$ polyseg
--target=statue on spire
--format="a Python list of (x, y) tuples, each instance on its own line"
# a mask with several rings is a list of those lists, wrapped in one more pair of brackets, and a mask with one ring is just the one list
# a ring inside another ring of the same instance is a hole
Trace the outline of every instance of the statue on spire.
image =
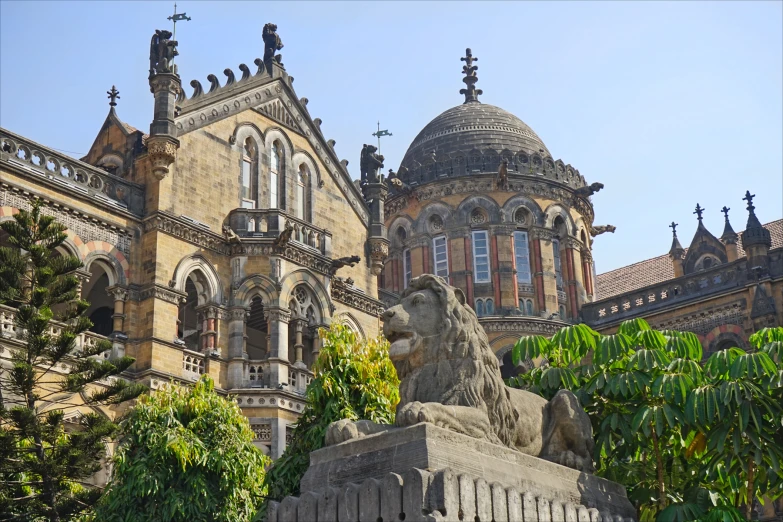
[(166, 30), (156, 30), (151, 40), (150, 51), (150, 78), (156, 74), (167, 73), (177, 74), (177, 67), (172, 63), (175, 56), (179, 54), (176, 48), (179, 42), (172, 40), (172, 33)]
[(275, 52), (283, 48), (284, 46), (281, 39), (277, 33), (277, 25), (273, 23), (267, 23), (263, 28), (262, 33), (262, 37), (264, 44), (264, 53), (263, 60), (264, 64), (271, 73), (273, 61), (277, 62), (282, 68), (282, 55), (278, 54), (276, 56)]
[(475, 84), (478, 80), (476, 73), (478, 67), (472, 63), (478, 59), (473, 57), (471, 49), (467, 47), (466, 52), (466, 56), (461, 58), (461, 60), (467, 63), (463, 67), (463, 72), (465, 76), (462, 81), (466, 84), (467, 89), (461, 89), (459, 93), (465, 95), (465, 103), (474, 102), (480, 103), (477, 96), (483, 94), (483, 90), (476, 89)]

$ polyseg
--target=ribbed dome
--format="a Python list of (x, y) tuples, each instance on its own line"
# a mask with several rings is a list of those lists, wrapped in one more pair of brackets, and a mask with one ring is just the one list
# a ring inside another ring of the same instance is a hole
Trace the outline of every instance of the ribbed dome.
[(414, 168), (414, 161), (423, 164), (433, 159), (433, 150), (436, 157), (454, 157), (459, 153), (466, 155), (476, 148), (482, 152), (491, 149), (497, 152), (507, 149), (513, 153), (524, 152), (531, 154), (538, 153), (542, 156), (551, 156), (543, 142), (529, 126), (512, 114), (498, 107), (477, 102), (469, 102), (446, 110), (426, 125), (413, 141), (406, 153), (401, 164), (409, 169)]

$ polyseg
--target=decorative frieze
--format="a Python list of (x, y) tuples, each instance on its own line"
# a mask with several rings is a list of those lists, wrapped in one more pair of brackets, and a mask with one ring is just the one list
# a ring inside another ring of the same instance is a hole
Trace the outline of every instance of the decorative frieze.
[[(68, 229), (75, 233), (85, 244), (91, 241), (101, 241), (114, 245), (119, 251), (128, 256), (130, 252), (132, 233), (128, 231), (112, 225), (78, 211), (44, 199), (44, 205), (41, 213), (54, 217)], [(0, 187), (0, 206), (6, 206), (24, 210), (31, 210), (31, 201), (36, 196), (4, 183)]]
[(141, 301), (151, 298), (155, 298), (174, 304), (178, 305), (184, 302), (187, 298), (187, 294), (183, 292), (157, 284), (153, 284), (142, 288), (138, 292), (138, 299)]
[(225, 255), (229, 253), (224, 237), (220, 235), (196, 226), (189, 222), (183, 219), (168, 215), (162, 212), (158, 212), (145, 220), (143, 224), (145, 233), (154, 230), (158, 230), (193, 244)]
[(510, 317), (506, 318), (480, 318), (479, 322), (487, 333), (514, 332), (538, 334), (548, 336), (554, 335), (559, 329), (567, 325), (564, 323), (528, 317)]
[(385, 308), (384, 303), (373, 298), (347, 285), (344, 280), (337, 278), (333, 278), (331, 286), (331, 296), (334, 300), (342, 303), (350, 307), (374, 316), (378, 317), (384, 312)]
[(654, 329), (668, 329), (682, 331), (689, 331), (701, 335), (705, 335), (717, 327), (730, 324), (742, 326), (747, 315), (746, 304), (743, 300), (710, 310), (704, 310), (681, 316), (675, 319), (657, 322), (650, 321)]

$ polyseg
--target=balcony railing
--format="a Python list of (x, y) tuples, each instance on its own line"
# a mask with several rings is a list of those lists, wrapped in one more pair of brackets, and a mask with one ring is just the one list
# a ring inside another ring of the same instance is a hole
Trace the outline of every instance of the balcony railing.
[[(0, 305), (0, 336), (4, 339), (23, 342), (24, 331), (15, 324), (15, 319), (18, 311), (14, 308), (3, 305)], [(101, 341), (108, 339), (104, 336), (87, 331), (77, 336), (75, 343), (75, 349), (79, 350), (96, 346)], [(50, 321), (50, 326), (49, 333), (53, 336), (59, 335), (67, 325), (57, 321)], [(103, 355), (108, 357), (108, 351)]]
[(305, 221), (290, 215), (285, 211), (277, 209), (249, 209), (240, 208), (230, 211), (228, 221), (231, 228), (239, 237), (249, 239), (278, 238), (285, 229), (286, 223), (290, 223), (293, 229), (289, 240), (314, 249), (328, 258), (331, 254), (331, 233), (325, 229), (319, 228)]
[(90, 198), (97, 204), (127, 210), (139, 216), (144, 214), (144, 186), (128, 181), (51, 149), (4, 129), (0, 128), (0, 164), (34, 174), (36, 178), (58, 190), (63, 190)]

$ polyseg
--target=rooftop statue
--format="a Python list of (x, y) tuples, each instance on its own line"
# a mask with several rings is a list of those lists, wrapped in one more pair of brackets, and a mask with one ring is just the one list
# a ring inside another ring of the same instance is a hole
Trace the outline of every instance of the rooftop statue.
[(360, 158), (361, 184), (381, 182), (378, 175), (378, 169), (383, 167), (384, 156), (380, 155), (376, 153), (377, 149), (375, 146), (365, 144), (363, 146)]
[(262, 37), (264, 44), (264, 52), (263, 61), (271, 72), (271, 64), (273, 60), (277, 61), (281, 66), (282, 55), (275, 55), (275, 52), (283, 48), (284, 46), (281, 39), (277, 33), (277, 25), (272, 23), (267, 23), (263, 28), (262, 33)]
[[(391, 343), (390, 355), (400, 378), (400, 402), (397, 408), (396, 425), (401, 428), (426, 421), (449, 430), (504, 446), (586, 472), (593, 472), (592, 451), (594, 446), (590, 421), (572, 392), (561, 389), (550, 402), (534, 393), (507, 387), (502, 380), (497, 357), (490, 348), (487, 337), (461, 290), (450, 286), (434, 275), (426, 274), (412, 280), (402, 295), (400, 303), (382, 314), (384, 334)], [(392, 426), (345, 419), (331, 424), (327, 430), (326, 443), (330, 445), (394, 429)]]
[(178, 41), (170, 40), (172, 33), (166, 30), (156, 30), (151, 40), (150, 51), (150, 77), (156, 74), (167, 73), (177, 74), (176, 66), (172, 62), (175, 56), (179, 54), (176, 48)]

